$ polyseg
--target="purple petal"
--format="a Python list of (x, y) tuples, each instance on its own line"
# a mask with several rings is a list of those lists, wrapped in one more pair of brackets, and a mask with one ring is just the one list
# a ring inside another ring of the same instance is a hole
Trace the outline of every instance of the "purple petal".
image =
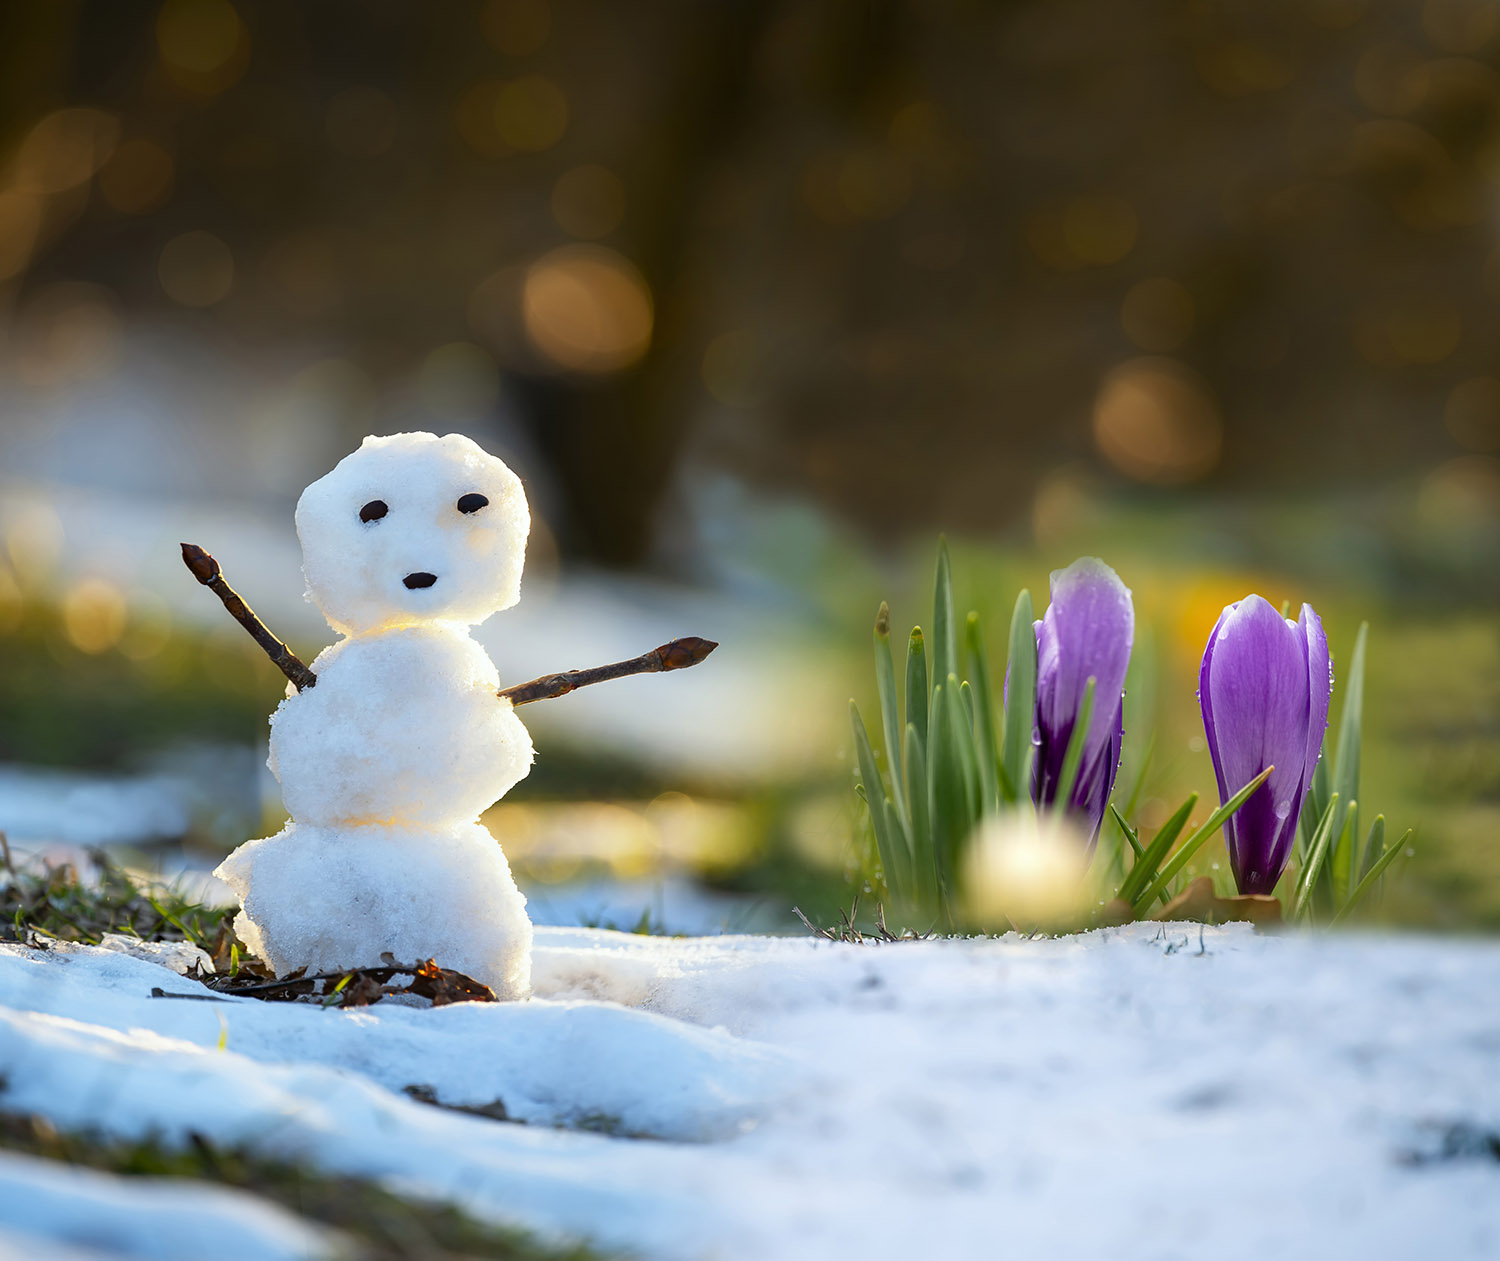
[(1304, 787), (1309, 786), (1320, 757), (1328, 722), (1329, 705), (1333, 683), (1331, 661), (1326, 635), (1319, 616), (1309, 604), (1303, 603), (1298, 625), (1306, 644), (1310, 701), (1307, 752), (1305, 763)]
[(1090, 677), (1095, 680), (1093, 711), (1070, 804), (1092, 817), (1096, 832), (1117, 772), (1122, 711), (1120, 702), (1133, 641), (1134, 619), (1131, 595), (1112, 568), (1094, 558), (1082, 558), (1051, 576), (1051, 603), (1037, 625), (1038, 659), (1036, 726), (1039, 739), (1032, 796), (1042, 805), (1055, 801), (1062, 765), (1079, 708)]
[(1243, 804), (1226, 827), (1232, 869), (1241, 892), (1271, 892), (1288, 858), (1307, 781), (1311, 697), (1308, 635), (1304, 628), (1286, 621), (1264, 598), (1254, 595), (1226, 608), (1210, 638), (1201, 673), (1201, 704), (1222, 800), (1226, 800), (1269, 765), (1276, 766), (1267, 783)]

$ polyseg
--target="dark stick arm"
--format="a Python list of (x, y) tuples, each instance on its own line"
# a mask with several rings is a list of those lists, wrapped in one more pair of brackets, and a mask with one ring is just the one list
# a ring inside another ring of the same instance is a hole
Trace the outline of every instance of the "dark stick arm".
[(272, 633), (223, 577), (219, 564), (206, 549), (184, 542), (181, 547), (183, 561), (198, 581), (219, 597), (227, 611), (234, 617), (299, 691), (316, 685), (316, 675), (287, 646)]
[[(700, 663), (718, 646), (717, 642), (694, 636), (675, 639), (639, 657), (607, 665), (549, 675), (499, 691), (497, 695), (517, 706), (568, 694), (580, 687), (632, 675), (684, 669)], [(316, 674), (273, 634), (224, 578), (218, 562), (205, 549), (185, 542), (181, 545), (183, 561), (198, 581), (216, 594), (227, 609), (299, 691), (316, 685)]]
[(561, 697), (581, 687), (637, 674), (660, 672), (688, 668), (700, 663), (718, 646), (717, 642), (694, 636), (675, 639), (634, 659), (582, 670), (575, 670), (546, 676), (499, 691), (498, 695), (518, 706), (541, 700)]

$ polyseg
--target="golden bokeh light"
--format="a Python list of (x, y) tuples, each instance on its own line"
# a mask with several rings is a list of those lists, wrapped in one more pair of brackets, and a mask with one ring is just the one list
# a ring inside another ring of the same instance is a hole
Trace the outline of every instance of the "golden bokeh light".
[(50, 504), (38, 499), (13, 501), (6, 511), (3, 524), (5, 549), (14, 572), (23, 588), (38, 588), (49, 579), (62, 549), (65, 537), (60, 517)]
[(41, 198), (32, 194), (15, 191), (2, 191), (0, 195), (0, 282), (23, 271), (31, 259), (43, 221)]
[(149, 660), (162, 652), (170, 640), (171, 620), (171, 609), (157, 593), (148, 590), (138, 589), (130, 592), (127, 599), (127, 625), (117, 644), (120, 654), (133, 661)]
[(1368, 0), (1309, 0), (1306, 6), (1307, 17), (1315, 25), (1328, 30), (1339, 30), (1352, 26), (1364, 16), (1368, 6)]
[(158, 259), (158, 280), (167, 296), (181, 305), (196, 308), (212, 306), (228, 297), (234, 286), (235, 268), (233, 256), (227, 245), (211, 233), (202, 230), (185, 233), (168, 241)]
[(486, 80), (472, 85), (463, 92), (455, 105), (454, 120), (457, 130), (467, 145), (475, 151), (486, 156), (497, 157), (507, 155), (511, 150), (496, 129), (496, 103), (505, 84), (494, 80)]
[(139, 213), (159, 207), (166, 201), (172, 189), (174, 177), (174, 163), (170, 153), (153, 141), (142, 136), (126, 140), (118, 147), (100, 173), (100, 188), (106, 201), (115, 209), (125, 213)]
[(259, 271), (260, 282), (269, 288), (277, 304), (290, 314), (303, 318), (314, 318), (326, 314), (338, 306), (343, 296), (343, 288), (332, 246), (326, 238), (314, 231), (291, 233), (273, 242), (262, 258)]
[(852, 216), (842, 197), (839, 187), (840, 157), (835, 154), (824, 154), (810, 160), (804, 169), (802, 180), (802, 193), (805, 204), (815, 217), (828, 224), (844, 225), (852, 221)]
[(1216, 92), (1227, 97), (1239, 97), (1278, 91), (1291, 83), (1295, 70), (1294, 63), (1283, 51), (1269, 44), (1250, 40), (1234, 40), (1215, 45), (1202, 51), (1197, 59), (1200, 76)]
[(1063, 227), (1064, 237), (1070, 251), (1084, 264), (1107, 265), (1123, 259), (1134, 249), (1138, 237), (1139, 225), (1136, 213), (1129, 202), (1120, 197), (1101, 195), (1077, 198), (1069, 204), (1064, 214)]
[(1491, 525), (1500, 519), (1500, 460), (1484, 455), (1466, 455), (1442, 464), (1423, 480), (1418, 495), (1418, 514), (1425, 524), (1440, 530), (1467, 530)]
[(23, 620), (25, 603), (24, 596), (20, 585), (8, 567), (0, 565), (0, 633), (9, 633), (18, 628)]
[(353, 87), (338, 93), (329, 104), (325, 117), (325, 132), (332, 146), (339, 152), (353, 157), (372, 158), (388, 152), (395, 143), (398, 129), (399, 115), (396, 104), (385, 94), (371, 87)]
[(749, 330), (731, 330), (714, 338), (705, 349), (701, 367), (701, 374), (705, 387), (716, 400), (732, 406), (743, 406), (753, 403), (757, 396), (757, 374), (761, 364), (762, 352), (756, 337)]
[(551, 29), (550, 13), (545, 0), (490, 0), (481, 13), (481, 25), (485, 38), (497, 50), (509, 56), (526, 56), (537, 51), (546, 42)]
[(495, 353), (502, 364), (513, 364), (529, 357), (529, 342), (525, 332), (522, 306), (528, 268), (513, 265), (499, 269), (479, 283), (472, 292), (466, 306), (467, 320), (478, 341)]
[(101, 286), (75, 282), (60, 282), (39, 292), (25, 307), (15, 340), (15, 373), (20, 382), (35, 387), (53, 386), (68, 381), (94, 380), (107, 376), (121, 364), (123, 328), (113, 295)]
[(1156, 277), (1139, 282), (1129, 290), (1122, 305), (1121, 324), (1127, 336), (1141, 349), (1158, 353), (1176, 350), (1188, 339), (1194, 327), (1195, 307), (1191, 294), (1181, 283), (1166, 277)]
[(1500, 450), (1500, 381), (1493, 377), (1479, 376), (1467, 380), (1455, 386), (1449, 394), (1444, 411), (1444, 425), (1457, 443), (1471, 451), (1482, 453)]
[(1038, 482), (1034, 492), (1031, 511), (1032, 533), (1039, 547), (1048, 550), (1067, 546), (1070, 540), (1083, 536), (1097, 527), (1104, 514), (1105, 497), (1100, 491), (1097, 477), (1082, 468), (1066, 465), (1047, 472)]
[(620, 225), (626, 212), (626, 190), (623, 181), (609, 169), (599, 165), (585, 165), (571, 169), (558, 178), (553, 187), (550, 203), (553, 218), (564, 231), (575, 237), (591, 240), (605, 237)]
[(1217, 466), (1222, 442), (1222, 422), (1216, 404), (1206, 384), (1182, 364), (1163, 358), (1140, 358), (1121, 364), (1105, 377), (1094, 405), (1093, 430), (1098, 449), (1116, 468), (1135, 480), (1158, 485), (1180, 485), (1200, 478)]
[(201, 95), (213, 95), (229, 88), (243, 73), (249, 61), (249, 34), (235, 7), (227, 0), (166, 0), (156, 18), (156, 39), (162, 65), (170, 79), (180, 87)]
[(496, 95), (493, 108), (495, 130), (502, 141), (513, 149), (524, 152), (539, 152), (550, 148), (561, 140), (567, 129), (569, 118), (568, 100), (561, 88), (551, 80), (541, 75), (528, 75), (504, 84)]
[(1491, 43), (1500, 29), (1500, 7), (1491, 0), (1427, 0), (1422, 13), (1423, 30), (1434, 46), (1444, 52), (1459, 55), (1480, 53)]
[(98, 578), (86, 578), (71, 587), (62, 601), (64, 629), (73, 646), (86, 653), (98, 655), (119, 643), (127, 624), (127, 605), (124, 595), (117, 586)]
[(1370, 47), (1360, 56), (1355, 73), (1355, 88), (1362, 102), (1376, 113), (1399, 116), (1410, 114), (1422, 105), (1428, 89), (1428, 69), (1420, 53), (1406, 45), (1387, 41)]
[(522, 297), (522, 311), (526, 333), (533, 346), (557, 366), (569, 371), (593, 374), (618, 372), (642, 359), (650, 345), (653, 322), (652, 295), (638, 269), (619, 253), (599, 246), (573, 246), (556, 249), (535, 262), (527, 271)]
[(1457, 309), (1442, 299), (1411, 299), (1391, 306), (1362, 309), (1355, 318), (1355, 346), (1367, 360), (1378, 367), (1438, 363), (1450, 357), (1460, 344), (1463, 330), (1462, 319)]
[(905, 161), (896, 154), (877, 149), (861, 149), (844, 156), (837, 168), (835, 184), (840, 199), (848, 213), (856, 219), (877, 220), (889, 218), (903, 208), (911, 196), (912, 184), (910, 169)]
[(437, 417), (476, 416), (484, 414), (493, 408), (500, 395), (500, 376), (494, 358), (481, 347), (471, 342), (455, 342), (437, 347), (425, 356), (417, 376), (417, 391), (422, 407), (428, 415)]
[(942, 135), (942, 116), (936, 104), (930, 101), (917, 101), (903, 107), (894, 114), (888, 130), (888, 136), (893, 148), (915, 156), (931, 151), (940, 142)]
[(1124, 199), (1109, 194), (1080, 197), (1043, 207), (1032, 216), (1028, 226), (1028, 240), (1037, 257), (1046, 265), (1057, 270), (1069, 271), (1088, 266), (1103, 266), (1118, 262), (1134, 250), (1139, 235), (1139, 221), (1132, 205)]
[(14, 188), (26, 193), (55, 194), (77, 186), (94, 176), (110, 157), (119, 139), (119, 122), (113, 115), (89, 108), (66, 108), (48, 115), (35, 125), (22, 142), (13, 162)]
[(1349, 164), (1407, 225), (1423, 231), (1431, 231), (1455, 224), (1474, 222), (1476, 213), (1483, 215), (1484, 201), (1472, 180), (1461, 178), (1450, 155), (1427, 131), (1407, 121), (1380, 118), (1355, 127)]

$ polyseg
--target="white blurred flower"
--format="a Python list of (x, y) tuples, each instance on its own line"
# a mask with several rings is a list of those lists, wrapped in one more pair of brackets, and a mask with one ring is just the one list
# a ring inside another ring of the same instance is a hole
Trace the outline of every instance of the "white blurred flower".
[(964, 905), (969, 919), (978, 927), (995, 930), (1076, 927), (1084, 920), (1096, 900), (1094, 883), (1089, 876), (1088, 836), (1073, 822), (1056, 813), (1023, 808), (992, 817), (981, 824), (968, 847), (963, 870)]

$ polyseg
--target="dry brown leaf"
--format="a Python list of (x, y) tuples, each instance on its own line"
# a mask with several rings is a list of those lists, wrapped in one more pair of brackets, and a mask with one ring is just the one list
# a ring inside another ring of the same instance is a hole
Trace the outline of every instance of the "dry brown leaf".
[(1195, 879), (1152, 918), (1158, 920), (1189, 920), (1208, 923), (1247, 921), (1258, 926), (1280, 925), (1283, 918), (1280, 900), (1268, 895), (1240, 895), (1221, 897), (1215, 893), (1211, 878), (1204, 876)]

